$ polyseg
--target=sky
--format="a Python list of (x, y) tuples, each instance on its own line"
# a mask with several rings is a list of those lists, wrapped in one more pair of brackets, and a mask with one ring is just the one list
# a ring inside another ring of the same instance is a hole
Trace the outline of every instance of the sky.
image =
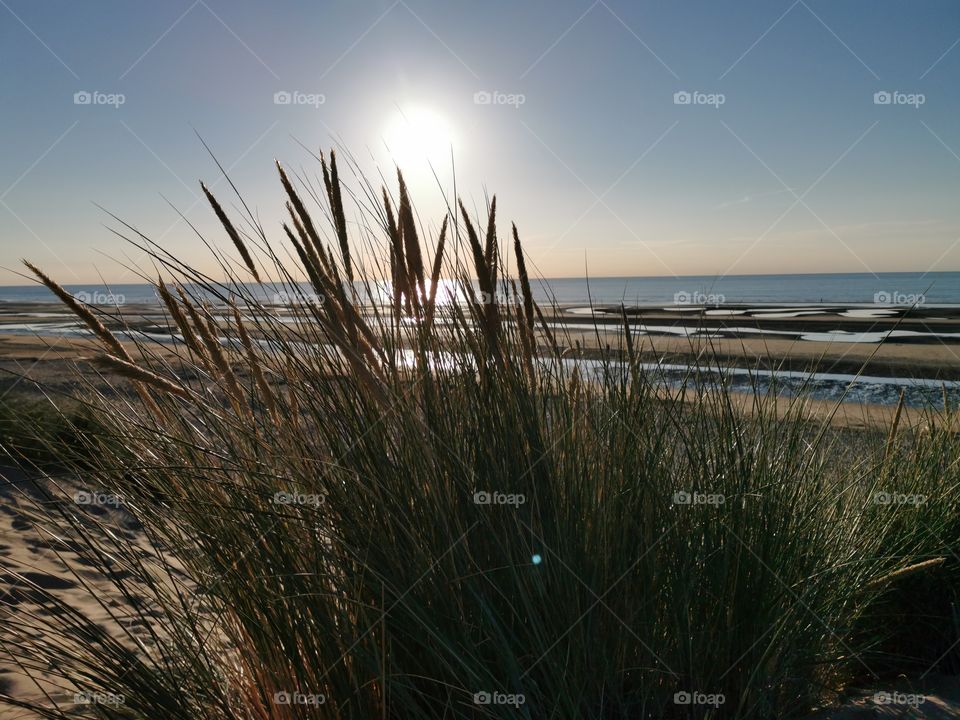
[(395, 186), (394, 161), (402, 166), (426, 227), (437, 228), (454, 185), (468, 207), (480, 209), (495, 192), (503, 236), (515, 220), (534, 268), (543, 276), (663, 276), (822, 272), (954, 271), (960, 268), (960, 8), (956, 0), (641, 0), (328, 0), (170, 0), (154, 3), (125, 0), (0, 0), (0, 285), (24, 284), (18, 260), (27, 256), (65, 284), (137, 282), (133, 267), (146, 267), (141, 252), (111, 232), (115, 214), (172, 252), (206, 269), (213, 264), (181, 213), (220, 248), (230, 244), (199, 191), (205, 180), (232, 213), (239, 204), (199, 138), (206, 142), (278, 244), (284, 199), (272, 161), (312, 177), (320, 171), (311, 152), (336, 146), (351, 154), (366, 177)]

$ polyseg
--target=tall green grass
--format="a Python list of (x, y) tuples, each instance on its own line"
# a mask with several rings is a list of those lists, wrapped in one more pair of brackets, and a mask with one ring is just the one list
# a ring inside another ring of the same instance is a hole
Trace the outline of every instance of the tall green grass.
[[(218, 252), (225, 278), (216, 281), (132, 231), (131, 241), (149, 253), (170, 324), (182, 338), (173, 364), (145, 338), (118, 344), (96, 307), (72, 306), (102, 343), (105, 367), (130, 384), (81, 397), (97, 413), (98, 431), (85, 436), (91, 464), (73, 466), (72, 480), (118, 497), (144, 531), (126, 534), (55, 491), (28, 511), (31, 522), (63, 541), (106, 578), (112, 603), (92, 584), (88, 592), (117, 622), (109, 629), (40, 587), (49, 612), (43, 634), (34, 633), (38, 618), (17, 607), (0, 607), (2, 653), (23, 672), (54, 677), (65, 692), (33, 701), (0, 696), (49, 717), (162, 718), (799, 718), (852, 682), (881, 686), (890, 673), (943, 667), (941, 637), (958, 637), (930, 592), (957, 588), (959, 446), (950, 414), (931, 416), (923, 432), (898, 432), (845, 449), (846, 437), (808, 419), (800, 399), (778, 416), (767, 403), (745, 416), (724, 391), (707, 389), (692, 370), (687, 392), (664, 392), (655, 374), (642, 370), (629, 333), (600, 362), (586, 363), (535, 302), (517, 230), (509, 243), (497, 232), (495, 200), (482, 222), (453, 207), (437, 231), (424, 232), (400, 177), (396, 197), (361, 182), (345, 197), (333, 155), (317, 182), (281, 175), (290, 214), (279, 242), (245, 208), (241, 225), (208, 195), (238, 254), (237, 264)], [(287, 322), (244, 283), (255, 275), (290, 303)], [(147, 626), (146, 636), (125, 631), (132, 617)], [(74, 707), (74, 691), (102, 701)], [(464, 302), (448, 302), (440, 287), (452, 288)], [(60, 295), (66, 292), (37, 269), (38, 277)]]

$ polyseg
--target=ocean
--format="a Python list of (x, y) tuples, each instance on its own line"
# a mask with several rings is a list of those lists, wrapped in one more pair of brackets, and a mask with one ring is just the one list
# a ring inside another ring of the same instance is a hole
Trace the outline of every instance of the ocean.
[[(853, 305), (960, 305), (960, 272), (931, 272), (927, 273), (880, 273), (807, 274), (649, 277), (558, 278), (534, 282), (534, 292), (538, 300), (545, 301), (553, 297), (557, 302), (565, 304), (618, 304), (645, 306), (684, 304), (794, 304), (823, 303)], [(119, 303), (153, 303), (157, 300), (151, 286), (143, 284), (120, 284), (109, 286), (87, 284), (64, 286), (74, 294), (84, 293), (93, 303), (112, 304), (111, 298)], [(21, 303), (58, 302), (44, 286), (0, 286), (0, 303)], [(255, 287), (257, 295), (270, 303), (277, 292), (272, 286)]]

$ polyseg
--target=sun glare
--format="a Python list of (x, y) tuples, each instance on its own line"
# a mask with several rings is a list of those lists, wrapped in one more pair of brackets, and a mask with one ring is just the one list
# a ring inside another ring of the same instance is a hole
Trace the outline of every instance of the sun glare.
[(428, 108), (420, 106), (398, 110), (390, 119), (383, 132), (383, 140), (389, 158), (394, 162), (406, 173), (418, 173), (428, 171), (431, 164), (438, 172), (450, 164), (451, 148), (455, 148), (455, 139), (449, 123), (442, 115)]

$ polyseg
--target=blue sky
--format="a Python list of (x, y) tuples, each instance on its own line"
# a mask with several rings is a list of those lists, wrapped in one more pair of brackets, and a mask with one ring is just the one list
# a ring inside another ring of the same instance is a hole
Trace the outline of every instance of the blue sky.
[[(277, 242), (282, 198), (272, 159), (311, 174), (317, 169), (306, 149), (344, 142), (366, 173), (390, 172), (391, 157), (404, 161), (423, 220), (439, 220), (444, 203), (422, 157), (432, 156), (443, 184), (453, 185), (446, 149), (453, 144), (458, 190), (470, 206), (482, 207), (486, 193), (497, 193), (502, 220), (516, 220), (534, 263), (544, 276), (665, 275), (783, 272), (864, 272), (960, 270), (960, 5), (952, 0), (801, 0), (691, 1), (557, 0), (472, 3), (447, 0), (272, 2), (209, 0), (132, 3), (127, 0), (0, 0), (0, 87), (4, 101), (0, 119), (0, 285), (23, 282), (10, 271), (27, 255), (65, 283), (136, 280), (122, 263), (139, 263), (139, 254), (110, 233), (100, 203), (172, 250), (204, 264), (198, 241), (167, 200), (218, 243), (224, 241), (207, 206), (198, 200), (200, 178), (217, 184), (218, 173), (193, 131), (209, 143)], [(233, 203), (222, 180), (215, 188), (227, 204)], [(90, 93), (90, 104), (76, 104), (75, 93)], [(276, 104), (276, 93), (290, 93), (291, 104)]]

